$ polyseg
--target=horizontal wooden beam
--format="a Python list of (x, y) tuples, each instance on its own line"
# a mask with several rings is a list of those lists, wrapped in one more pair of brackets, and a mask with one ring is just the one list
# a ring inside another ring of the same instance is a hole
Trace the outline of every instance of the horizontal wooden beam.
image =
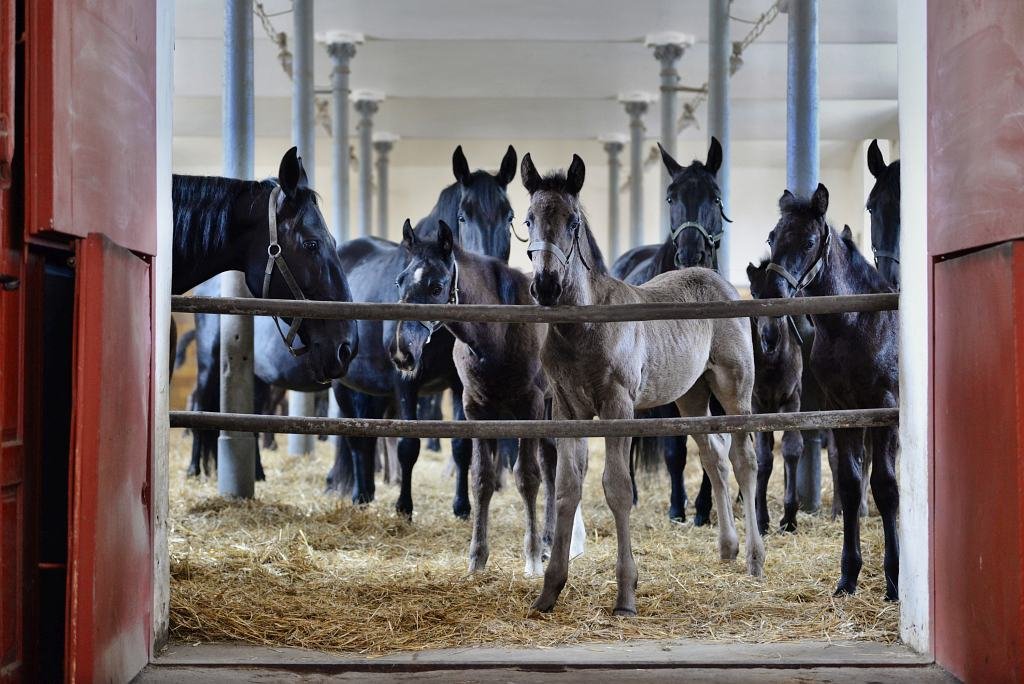
[(462, 421), (330, 418), (178, 411), (170, 413), (170, 428), (212, 429), (239, 432), (269, 432), (287, 434), (309, 434), (369, 437), (452, 438), (477, 438), (488, 439), (526, 437), (612, 437), (669, 436), (747, 431), (771, 431), (878, 427), (898, 424), (898, 408), (787, 413), (651, 419)]
[(172, 296), (172, 312), (297, 317), (334, 320), (410, 320), (486, 322), (581, 323), (799, 315), (897, 310), (898, 306), (898, 293), (852, 295), (771, 299), (754, 299), (693, 303), (662, 303), (543, 307), (535, 305), (471, 305), (339, 302), (245, 298)]

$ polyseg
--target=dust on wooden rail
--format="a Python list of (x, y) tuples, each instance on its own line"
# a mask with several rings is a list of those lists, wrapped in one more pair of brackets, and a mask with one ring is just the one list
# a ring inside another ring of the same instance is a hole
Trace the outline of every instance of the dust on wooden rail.
[(471, 305), (307, 301), (248, 298), (172, 296), (172, 311), (179, 312), (296, 317), (338, 320), (427, 320), (479, 322), (581, 323), (749, 317), (886, 311), (898, 309), (898, 293), (877, 293), (853, 295), (741, 300), (694, 303), (662, 303), (547, 307), (504, 305)]
[(368, 437), (453, 438), (479, 438), (484, 439), (546, 437), (618, 437), (667, 436), (748, 431), (771, 431), (877, 427), (898, 424), (899, 409), (872, 409), (654, 419), (460, 421), (323, 418), (179, 411), (170, 413), (170, 427), (175, 428), (212, 429), (239, 432), (270, 432), (284, 434), (314, 434)]

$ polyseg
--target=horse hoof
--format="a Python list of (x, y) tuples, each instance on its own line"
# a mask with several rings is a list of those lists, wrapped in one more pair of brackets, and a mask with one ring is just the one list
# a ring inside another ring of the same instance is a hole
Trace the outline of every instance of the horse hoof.
[(796, 533), (797, 529), (797, 525), (795, 521), (783, 521), (780, 525), (780, 532), (785, 533)]
[(548, 599), (542, 595), (531, 605), (531, 613), (539, 613), (537, 614), (549, 613), (553, 610), (556, 599)]
[(189, 467), (186, 472), (186, 478), (200, 478), (200, 473), (197, 468)]
[(634, 618), (638, 615), (635, 609), (629, 608), (616, 607), (613, 611), (613, 616), (620, 617)]
[(855, 583), (844, 578), (842, 578), (833, 594), (833, 597), (840, 597), (848, 595), (854, 595), (856, 592), (856, 585)]
[(677, 523), (685, 523), (686, 519), (685, 510), (680, 510), (674, 507), (670, 507), (668, 514), (670, 522)]
[(396, 512), (401, 516), (407, 520), (412, 520), (413, 508), (411, 502), (405, 502), (400, 499), (396, 504)]
[(467, 520), (471, 513), (471, 506), (468, 501), (456, 499), (453, 505), (453, 513), (455, 517), (461, 520)]
[(710, 518), (709, 514), (701, 513), (697, 512), (694, 516), (694, 525), (697, 527), (701, 527), (706, 526), (710, 524)]
[(352, 501), (353, 505), (359, 506), (363, 506), (367, 505), (373, 501), (373, 495), (363, 492), (358, 492), (352, 494)]

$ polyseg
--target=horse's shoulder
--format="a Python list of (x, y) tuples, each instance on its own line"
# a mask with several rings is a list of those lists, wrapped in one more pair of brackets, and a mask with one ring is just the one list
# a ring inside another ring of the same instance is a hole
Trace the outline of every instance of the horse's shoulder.
[(690, 267), (661, 273), (639, 287), (655, 297), (669, 301), (714, 301), (738, 299), (738, 293), (732, 285), (716, 271), (701, 267)]

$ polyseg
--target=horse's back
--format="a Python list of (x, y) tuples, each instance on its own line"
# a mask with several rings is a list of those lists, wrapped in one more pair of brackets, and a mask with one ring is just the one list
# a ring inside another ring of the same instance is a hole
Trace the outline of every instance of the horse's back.
[(377, 237), (360, 237), (348, 241), (338, 246), (338, 252), (343, 268), (347, 273), (351, 270), (356, 268), (366, 260), (389, 255), (397, 248), (397, 244)]
[(643, 245), (631, 249), (624, 253), (614, 261), (610, 270), (612, 276), (621, 280), (626, 281), (632, 280), (631, 276), (635, 276), (637, 272), (645, 267), (657, 251), (659, 245)]
[(737, 290), (722, 276), (717, 271), (701, 267), (690, 267), (660, 274), (638, 287), (642, 294), (642, 299), (649, 302), (708, 302), (740, 299)]

